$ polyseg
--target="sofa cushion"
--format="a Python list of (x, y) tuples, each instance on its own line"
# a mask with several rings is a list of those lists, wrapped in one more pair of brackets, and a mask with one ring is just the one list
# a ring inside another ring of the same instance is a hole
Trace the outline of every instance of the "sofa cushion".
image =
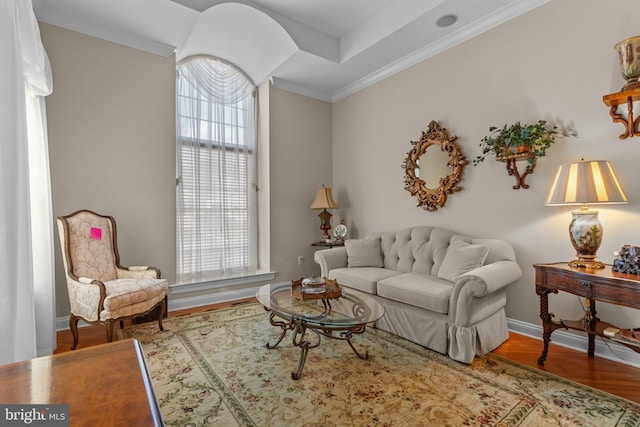
[(400, 274), (396, 271), (382, 268), (368, 267), (364, 267), (360, 268), (339, 268), (330, 270), (329, 275), (329, 279), (337, 280), (338, 284), (362, 291), (371, 294), (376, 294), (376, 286), (379, 281)]
[(496, 239), (474, 239), (469, 243), (476, 244), (481, 244), (486, 246), (489, 248), (489, 252), (485, 261), (484, 265), (492, 264), (492, 263), (500, 261), (516, 261), (515, 253), (511, 245), (504, 241)]
[(104, 282), (106, 290), (106, 297), (104, 300), (104, 311), (113, 311), (142, 302), (152, 300), (156, 297), (161, 295), (163, 299), (168, 287), (168, 283), (166, 279), (152, 279), (144, 278), (140, 279), (134, 278), (122, 278)]
[(404, 273), (380, 281), (378, 282), (377, 291), (379, 296), (403, 303), (408, 304), (431, 311), (444, 314), (448, 313), (449, 302), (453, 287), (451, 282), (431, 276), (425, 275), (418, 273)]
[(383, 267), (383, 263), (381, 255), (380, 239), (350, 239), (345, 241), (345, 245), (348, 258), (348, 267), (352, 268), (359, 267)]
[(473, 244), (460, 240), (453, 240), (449, 246), (444, 259), (436, 275), (440, 278), (454, 282), (458, 277), (467, 272), (482, 266), (490, 249), (484, 245), (477, 244)]

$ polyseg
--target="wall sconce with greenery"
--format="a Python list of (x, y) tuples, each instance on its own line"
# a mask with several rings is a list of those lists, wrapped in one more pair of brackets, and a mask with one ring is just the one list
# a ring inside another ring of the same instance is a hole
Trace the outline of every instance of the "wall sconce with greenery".
[[(555, 142), (555, 138), (558, 133), (555, 126), (548, 126), (546, 120), (539, 120), (534, 124), (522, 124), (518, 122), (498, 128), (494, 126), (489, 127), (490, 133), (480, 141), (481, 152), (472, 163), (476, 166), (484, 161), (487, 156), (494, 155), (497, 161), (504, 162), (509, 175), (516, 177), (516, 185), (512, 186), (514, 190), (522, 188), (526, 189), (530, 186), (524, 183), (525, 178), (533, 172), (538, 158), (546, 155), (546, 151)], [(519, 173), (516, 161), (527, 160), (527, 165), (524, 173)]]

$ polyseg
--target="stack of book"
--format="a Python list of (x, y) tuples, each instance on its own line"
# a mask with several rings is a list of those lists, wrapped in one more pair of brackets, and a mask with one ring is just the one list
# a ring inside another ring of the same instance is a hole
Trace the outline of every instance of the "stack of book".
[(615, 340), (622, 342), (640, 345), (640, 330), (634, 329), (621, 329), (613, 327), (607, 327), (603, 332), (604, 335)]

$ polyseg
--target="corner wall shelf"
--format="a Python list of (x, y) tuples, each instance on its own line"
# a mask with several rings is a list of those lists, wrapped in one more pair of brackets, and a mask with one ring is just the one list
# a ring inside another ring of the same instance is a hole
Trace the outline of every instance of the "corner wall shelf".
[[(624, 89), (619, 92), (606, 95), (603, 96), (603, 102), (610, 107), (610, 115), (612, 118), (614, 123), (619, 122), (625, 126), (625, 132), (619, 136), (620, 139), (624, 139), (635, 136), (640, 136), (640, 132), (639, 128), (640, 122), (640, 115), (634, 119), (633, 106), (633, 102), (640, 100), (640, 87), (634, 87), (632, 88)], [(627, 104), (627, 116), (626, 118), (621, 114), (617, 112), (618, 106), (623, 104)]]

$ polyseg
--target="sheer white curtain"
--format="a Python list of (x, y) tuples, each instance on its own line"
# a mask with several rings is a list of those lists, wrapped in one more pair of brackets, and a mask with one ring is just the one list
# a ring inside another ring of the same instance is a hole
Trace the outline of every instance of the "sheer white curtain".
[(257, 268), (257, 217), (255, 176), (256, 162), (256, 87), (243, 73), (231, 65), (211, 57), (190, 57), (178, 64), (177, 99), (177, 272), (179, 282), (185, 283), (254, 273)]
[(0, 4), (0, 132), (0, 344), (0, 365), (53, 353), (55, 346), (55, 308), (53, 230), (44, 97), (52, 92), (51, 72), (30, 0), (2, 0)]

